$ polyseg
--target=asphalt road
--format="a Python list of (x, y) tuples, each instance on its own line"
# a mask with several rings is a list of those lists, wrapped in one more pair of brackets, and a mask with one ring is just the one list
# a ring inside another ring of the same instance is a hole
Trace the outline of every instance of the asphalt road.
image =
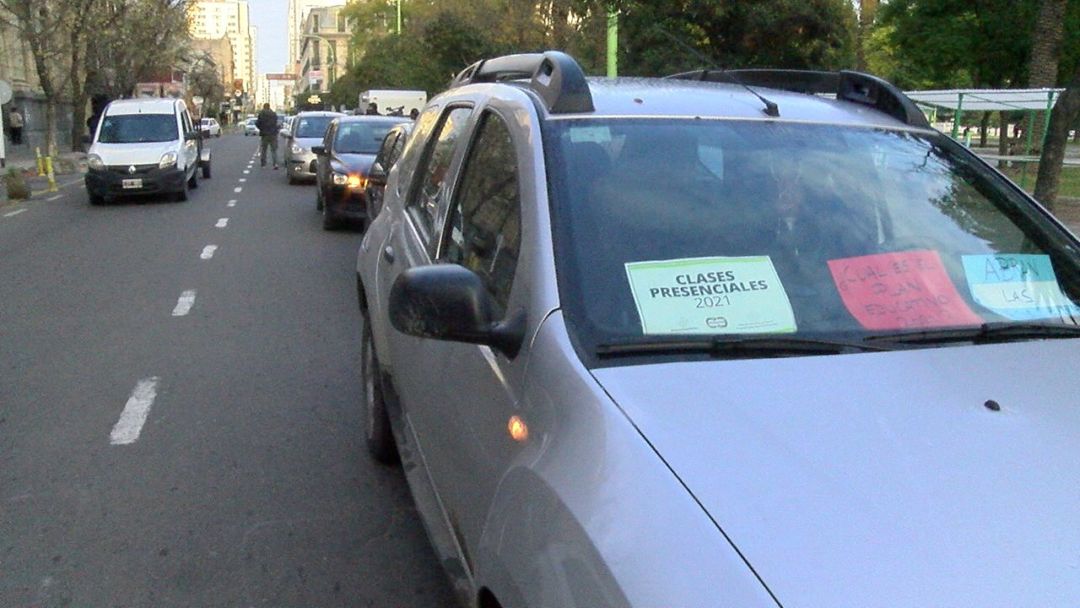
[(0, 206), (0, 606), (156, 607), (341, 606), (431, 607), (454, 605), (449, 589), (417, 517), (400, 470), (374, 465), (363, 448), (358, 371), (361, 320), (356, 303), (354, 269), (359, 232), (323, 232), (310, 186), (287, 186), (283, 172), (248, 164), (259, 140), (230, 134), (212, 141), (214, 173), (183, 203), (144, 200), (91, 208), (79, 181), (62, 189), (59, 198)]

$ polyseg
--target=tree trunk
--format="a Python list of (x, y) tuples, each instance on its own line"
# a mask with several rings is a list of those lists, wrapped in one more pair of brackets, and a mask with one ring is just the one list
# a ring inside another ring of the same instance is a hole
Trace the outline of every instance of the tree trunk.
[(72, 123), (70, 135), (72, 151), (81, 149), (83, 135), (85, 127), (87, 98), (86, 89), (86, 71), (82, 69), (83, 65), (80, 40), (78, 34), (72, 34), (72, 46), (70, 76), (70, 80), (72, 108)]
[[(998, 156), (1008, 156), (1010, 145), (1009, 129), (1010, 125), (1006, 113), (998, 111), (999, 123)], [(998, 160), (998, 168), (1003, 170), (1006, 166), (1006, 160)]]
[(987, 111), (984, 112), (981, 120), (979, 129), (980, 147), (987, 147), (988, 129), (991, 117), (991, 112)]
[[(1063, 30), (1068, 0), (1040, 0), (1039, 10), (1032, 37), (1033, 44), (1030, 57), (1028, 87), (1033, 88), (1055, 87), (1056, 81), (1064, 34)], [(1033, 143), (1037, 150), (1041, 148), (1045, 117), (1041, 112), (1033, 122)]]
[(1070, 126), (1080, 117), (1080, 67), (1079, 65), (1068, 87), (1058, 100), (1052, 112), (1045, 144), (1041, 155), (1034, 196), (1049, 209), (1053, 209), (1057, 198), (1061, 173)]
[(879, 2), (879, 0), (858, 0), (859, 10), (857, 29), (856, 33), (857, 37), (856, 43), (857, 61), (856, 69), (860, 71), (867, 71), (867, 66), (865, 48), (869, 36), (870, 30), (874, 22)]

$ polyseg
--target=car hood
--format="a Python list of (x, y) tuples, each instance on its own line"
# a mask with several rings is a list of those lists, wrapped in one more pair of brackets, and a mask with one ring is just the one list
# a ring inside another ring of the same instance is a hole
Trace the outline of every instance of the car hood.
[(367, 154), (339, 154), (335, 156), (335, 164), (339, 165), (346, 171), (350, 173), (358, 173), (366, 175), (374, 161), (375, 156)]
[[(1080, 604), (1080, 373), (1080, 339), (814, 357), (677, 363), (595, 369), (593, 374), (785, 607), (894, 606), (1060, 606)], [(984, 405), (989, 399), (1001, 405), (997, 412)]]
[(293, 144), (298, 145), (305, 149), (309, 151), (312, 146), (320, 145), (323, 141), (323, 137), (311, 138), (305, 138), (295, 137), (291, 140)]
[(177, 142), (171, 141), (169, 142), (137, 143), (131, 144), (119, 144), (95, 143), (89, 152), (93, 154), (98, 154), (106, 165), (143, 165), (159, 163), (162, 155), (169, 151), (179, 152)]

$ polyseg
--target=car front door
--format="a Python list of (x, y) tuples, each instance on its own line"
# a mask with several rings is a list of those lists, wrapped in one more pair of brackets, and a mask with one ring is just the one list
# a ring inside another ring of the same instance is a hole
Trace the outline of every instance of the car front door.
[(324, 196), (329, 192), (332, 183), (331, 166), (331, 159), (334, 153), (333, 148), (334, 141), (338, 127), (338, 123), (336, 120), (331, 122), (327, 129), (321, 144), (325, 153), (320, 155), (316, 155), (316, 184), (317, 188), (321, 189)]
[[(449, 521), (468, 561), (475, 554), (492, 499), (505, 470), (522, 446), (508, 431), (517, 412), (528, 349), (511, 356), (487, 346), (425, 339), (423, 372), (406, 406), (429, 471)], [(487, 109), (478, 118), (450, 200), (440, 218), (441, 238), (435, 261), (464, 266), (479, 276), (501, 319), (523, 317), (528, 290), (515, 284), (521, 239), (521, 182), (511, 127), (518, 124)]]
[[(184, 164), (184, 168), (185, 172), (190, 173), (198, 169), (196, 167), (199, 156), (199, 146), (198, 133), (188, 111), (185, 109), (180, 111), (180, 120), (181, 136), (183, 140), (181, 148), (183, 152)], [(195, 138), (189, 139), (193, 133)]]

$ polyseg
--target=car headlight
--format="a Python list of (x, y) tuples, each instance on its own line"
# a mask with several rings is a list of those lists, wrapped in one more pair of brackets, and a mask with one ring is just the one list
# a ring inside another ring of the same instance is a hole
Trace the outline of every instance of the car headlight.
[(357, 174), (342, 174), (334, 172), (332, 175), (333, 184), (338, 185), (343, 185), (349, 188), (364, 188), (366, 185), (366, 179), (364, 176)]
[(90, 154), (87, 159), (88, 167), (93, 170), (105, 170), (105, 165), (102, 159), (99, 155), (95, 154)]
[(177, 153), (174, 151), (170, 151), (163, 154), (159, 162), (159, 168), (164, 169), (173, 166), (177, 163)]
[(305, 153), (305, 149), (303, 147), (296, 144), (291, 145), (291, 152), (298, 155), (303, 154)]

